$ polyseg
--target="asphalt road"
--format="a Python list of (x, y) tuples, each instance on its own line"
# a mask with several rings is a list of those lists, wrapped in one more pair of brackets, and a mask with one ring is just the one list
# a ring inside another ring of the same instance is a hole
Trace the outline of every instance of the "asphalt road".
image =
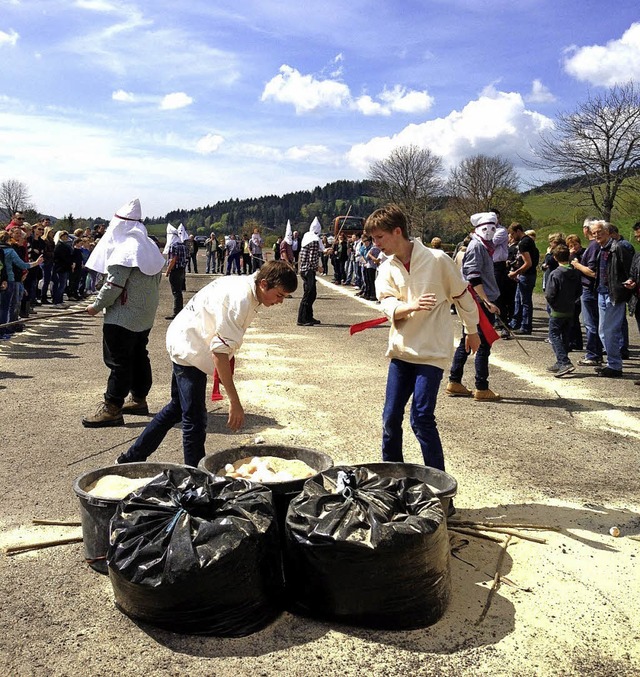
[[(475, 625), (490, 586), (497, 553), (495, 544), (472, 541), (463, 557), (476, 563), (474, 567), (452, 559), (454, 590), (451, 608), (436, 627), (408, 633), (377, 632), (337, 626), (283, 614), (272, 626), (250, 637), (236, 640), (179, 636), (134, 623), (115, 609), (109, 581), (85, 566), (80, 543), (13, 557), (0, 556), (3, 608), (0, 624), (0, 661), (9, 675), (124, 674), (256, 675), (561, 674), (639, 674), (639, 615), (622, 609), (623, 601), (640, 593), (635, 564), (638, 543), (620, 539), (615, 561), (596, 559), (613, 548), (605, 542), (608, 528), (617, 523), (628, 533), (640, 533), (640, 413), (639, 408), (640, 342), (635, 325), (631, 327), (631, 354), (622, 380), (598, 378), (592, 369), (578, 368), (573, 375), (558, 380), (545, 373), (554, 356), (545, 340), (545, 313), (538, 297), (533, 336), (496, 344), (492, 355), (491, 385), (504, 399), (494, 404), (444, 396), (444, 382), (436, 411), (448, 469), (460, 482), (456, 504), (460, 516), (476, 519), (492, 514), (559, 526), (564, 535), (552, 535), (544, 555), (523, 540), (508, 560), (512, 578), (531, 579), (540, 590), (534, 603), (520, 589), (498, 593), (484, 624)], [(349, 337), (348, 325), (380, 315), (376, 305), (354, 299), (352, 291), (321, 280), (314, 312), (322, 325), (299, 328), (295, 323), (300, 291), (277, 308), (263, 309), (248, 334), (237, 360), (236, 377), (247, 415), (246, 427), (237, 434), (227, 432), (225, 401), (210, 404), (207, 449), (221, 449), (262, 437), (269, 443), (321, 448), (338, 462), (378, 461), (387, 360), (384, 356), (388, 329), (385, 325)], [(71, 489), (74, 478), (91, 469), (109, 465), (142, 430), (148, 418), (130, 415), (122, 428), (87, 430), (80, 419), (101, 400), (107, 373), (101, 358), (101, 320), (83, 316), (55, 318), (55, 311), (43, 307), (27, 331), (0, 347), (0, 399), (3, 411), (0, 509), (3, 545), (65, 534), (70, 530), (32, 526), (32, 517), (78, 519), (78, 502)], [(163, 280), (161, 304), (149, 344), (155, 382), (148, 401), (155, 412), (169, 399), (170, 364), (163, 343), (171, 302), (167, 281)], [(180, 430), (174, 428), (152, 460), (182, 462)], [(554, 589), (559, 566), (554, 553), (575, 548), (569, 587)], [(419, 448), (407, 424), (405, 461), (420, 462)], [(188, 276), (189, 293), (209, 282), (208, 275)], [(594, 556), (602, 569), (592, 578), (581, 572)], [(597, 548), (572, 535), (572, 528), (587, 529)], [(615, 570), (617, 588), (595, 593), (597, 586), (615, 585), (608, 573)], [(470, 364), (464, 382), (473, 386)]]

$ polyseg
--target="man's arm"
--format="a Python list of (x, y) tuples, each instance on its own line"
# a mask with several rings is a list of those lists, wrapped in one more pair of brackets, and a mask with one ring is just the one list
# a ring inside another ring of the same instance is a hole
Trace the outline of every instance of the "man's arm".
[(165, 276), (169, 276), (170, 272), (174, 269), (177, 260), (177, 256), (175, 256), (170, 259), (169, 260), (166, 271)]
[(227, 426), (235, 432), (243, 426), (245, 415), (234, 382), (230, 362), (229, 355), (225, 353), (220, 353), (212, 352), (214, 365), (219, 377), (220, 381), (224, 388), (229, 399), (229, 412)]
[(530, 253), (526, 251), (521, 251), (520, 254), (523, 260), (523, 264), (516, 270), (509, 273), (508, 275), (511, 279), (523, 274), (532, 267), (532, 261)]

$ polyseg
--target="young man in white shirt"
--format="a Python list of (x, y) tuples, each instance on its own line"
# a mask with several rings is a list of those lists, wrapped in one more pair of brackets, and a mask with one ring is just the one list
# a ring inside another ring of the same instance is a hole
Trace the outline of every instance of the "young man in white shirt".
[(386, 356), (390, 359), (383, 418), (383, 438), (382, 455), (384, 461), (402, 462), (402, 423), (407, 402), (412, 395), (411, 426), (420, 444), (425, 465), (444, 470), (444, 456), (434, 414), (438, 391), (444, 372), (451, 362), (454, 332), (450, 306), (454, 303), (465, 330), (467, 349), (475, 353), (481, 343), (477, 332), (478, 310), (457, 267), (444, 251), (428, 249), (417, 239), (409, 239), (406, 216), (397, 205), (387, 205), (369, 216), (364, 229), (388, 258), (379, 267), (375, 285), (377, 297), (385, 314), (392, 322)]
[(167, 332), (166, 344), (172, 363), (171, 401), (156, 415), (133, 445), (117, 459), (117, 463), (144, 461), (156, 450), (169, 430), (181, 421), (185, 464), (195, 467), (204, 456), (207, 421), (206, 394), (207, 375), (216, 371), (229, 399), (228, 427), (235, 432), (244, 425), (244, 411), (234, 384), (231, 360), (242, 344), (245, 332), (255, 317), (260, 306), (269, 307), (280, 303), (297, 288), (297, 275), (286, 262), (273, 261), (266, 264), (253, 274), (239, 279), (225, 276), (210, 283), (193, 297), (170, 325)]

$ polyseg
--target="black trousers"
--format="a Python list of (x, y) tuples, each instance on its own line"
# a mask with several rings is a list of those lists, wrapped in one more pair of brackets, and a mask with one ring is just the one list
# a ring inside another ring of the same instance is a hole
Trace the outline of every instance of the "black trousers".
[(134, 332), (118, 325), (112, 324), (103, 324), (103, 357), (105, 365), (110, 369), (106, 391), (104, 397), (106, 401), (121, 407), (129, 393), (139, 399), (145, 399), (152, 385), (152, 373), (147, 346), (150, 329), (140, 332)]
[(303, 280), (303, 294), (298, 313), (298, 323), (309, 323), (313, 318), (313, 304), (315, 301), (317, 296), (316, 283), (316, 275), (315, 270), (312, 269), (300, 274)]
[(174, 267), (169, 274), (169, 280), (173, 297), (173, 316), (177, 315), (183, 308), (183, 291), (185, 283), (185, 268)]

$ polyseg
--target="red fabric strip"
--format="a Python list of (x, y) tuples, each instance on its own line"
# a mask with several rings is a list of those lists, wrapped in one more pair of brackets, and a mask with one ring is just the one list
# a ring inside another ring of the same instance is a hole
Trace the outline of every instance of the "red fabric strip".
[(382, 317), (378, 318), (351, 325), (349, 331), (350, 335), (354, 334), (372, 327), (380, 325), (388, 321), (388, 317)]
[[(216, 369), (214, 369), (213, 378), (213, 387), (211, 397), (211, 401), (218, 401), (223, 399), (223, 396), (220, 392), (220, 381), (218, 373)], [(235, 364), (235, 357), (231, 357), (230, 360), (231, 373), (233, 376)]]

